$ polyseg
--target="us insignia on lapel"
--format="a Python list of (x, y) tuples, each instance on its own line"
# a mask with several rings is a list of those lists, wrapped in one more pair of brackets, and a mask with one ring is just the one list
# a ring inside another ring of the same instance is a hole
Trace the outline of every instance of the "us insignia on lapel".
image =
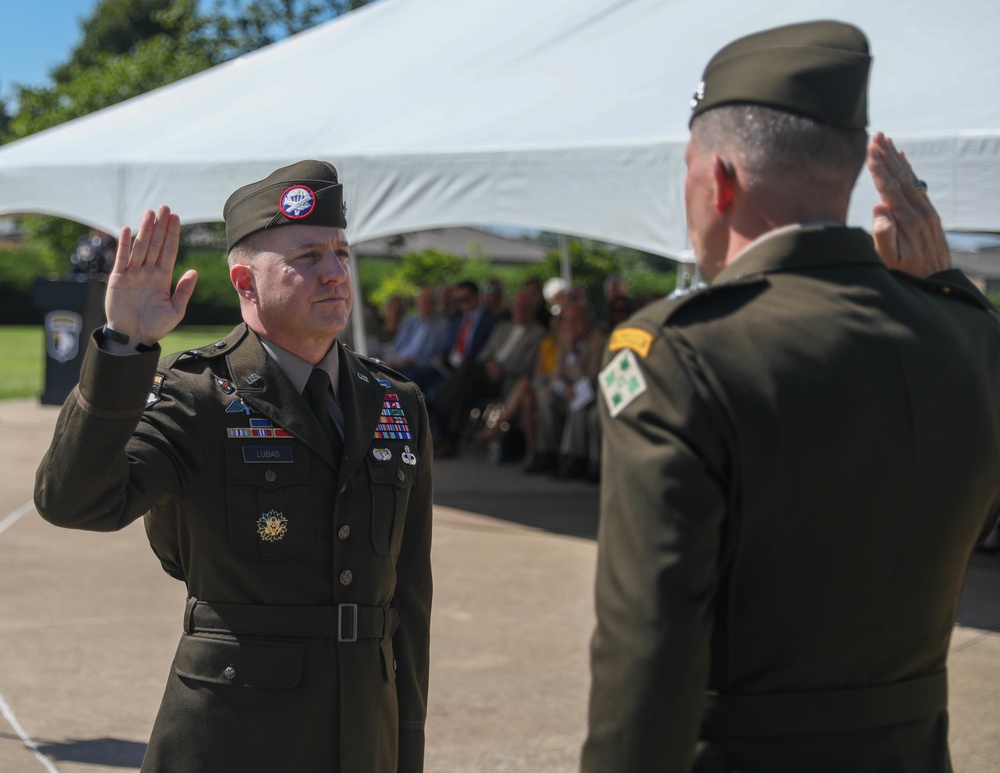
[(257, 522), (257, 529), (262, 541), (273, 542), (281, 540), (287, 532), (288, 526), (288, 521), (281, 513), (275, 510), (272, 510), (263, 514)]

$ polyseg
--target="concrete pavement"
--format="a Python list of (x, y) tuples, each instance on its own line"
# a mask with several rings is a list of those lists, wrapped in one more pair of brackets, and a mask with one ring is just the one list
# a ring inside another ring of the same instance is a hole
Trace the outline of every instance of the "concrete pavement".
[[(434, 556), (436, 594), (433, 620), (431, 694), (427, 732), (427, 773), (568, 773), (575, 770), (585, 727), (588, 641), (593, 622), (592, 593), (598, 487), (526, 476), (514, 467), (490, 465), (481, 454), (437, 464)], [(30, 400), (0, 402), (0, 456), (5, 462), (0, 482), (0, 772), (5, 773), (124, 773), (138, 768), (179, 633), (185, 590), (161, 572), (138, 523), (115, 535), (60, 530), (43, 523), (30, 505), (34, 470), (49, 441), (57, 410)], [(1000, 772), (1000, 735), (995, 731), (1000, 699), (1000, 558), (977, 554), (971, 568), (951, 654), (952, 745), (956, 773)]]

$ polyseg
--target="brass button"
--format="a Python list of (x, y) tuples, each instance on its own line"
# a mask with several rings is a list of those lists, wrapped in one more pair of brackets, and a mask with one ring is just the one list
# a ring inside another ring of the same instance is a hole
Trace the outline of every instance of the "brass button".
[(400, 481), (404, 481), (405, 479), (405, 474), (403, 470), (398, 468), (397, 472), (397, 476)]
[(231, 665), (224, 668), (223, 674), (226, 679), (231, 680), (235, 678), (236, 674), (236, 669)]
[(353, 580), (353, 573), (349, 570), (344, 570), (340, 575), (340, 583), (345, 586), (350, 585)]
[(273, 483), (277, 479), (277, 475), (275, 471), (271, 470), (267, 470), (264, 476), (267, 482)]
[(341, 540), (345, 540), (349, 537), (351, 529), (349, 525), (344, 525), (339, 528), (338, 534), (338, 538)]

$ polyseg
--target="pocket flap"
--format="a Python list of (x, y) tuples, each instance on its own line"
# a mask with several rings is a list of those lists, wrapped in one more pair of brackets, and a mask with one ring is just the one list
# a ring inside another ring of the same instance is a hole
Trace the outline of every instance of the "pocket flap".
[(174, 669), (180, 676), (215, 684), (274, 689), (289, 689), (298, 685), (301, 680), (304, 657), (304, 645), (295, 643), (251, 642), (220, 639), (188, 634), (183, 634), (174, 659)]
[(387, 466), (376, 465), (370, 462), (368, 468), (372, 483), (391, 486), (400, 488), (413, 485), (417, 479), (416, 466), (402, 464)]

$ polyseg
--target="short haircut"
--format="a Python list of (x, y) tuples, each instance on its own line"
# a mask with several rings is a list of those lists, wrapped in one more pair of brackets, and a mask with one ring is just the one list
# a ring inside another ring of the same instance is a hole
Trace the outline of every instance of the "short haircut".
[(463, 289), (469, 291), (473, 296), (478, 296), (479, 292), (479, 287), (474, 281), (470, 280), (464, 280), (457, 285), (455, 289)]
[(736, 160), (744, 176), (744, 185), (750, 190), (763, 184), (826, 187), (853, 188), (864, 162), (868, 141), (867, 131), (863, 129), (843, 129), (802, 116), (760, 105), (727, 105), (710, 110), (698, 116), (692, 124), (691, 133), (697, 144), (702, 148)]
[(259, 234), (264, 232), (258, 231), (243, 238), (229, 250), (227, 257), (227, 262), (230, 267), (239, 264), (245, 264), (251, 262), (260, 251), (258, 243), (259, 241)]

